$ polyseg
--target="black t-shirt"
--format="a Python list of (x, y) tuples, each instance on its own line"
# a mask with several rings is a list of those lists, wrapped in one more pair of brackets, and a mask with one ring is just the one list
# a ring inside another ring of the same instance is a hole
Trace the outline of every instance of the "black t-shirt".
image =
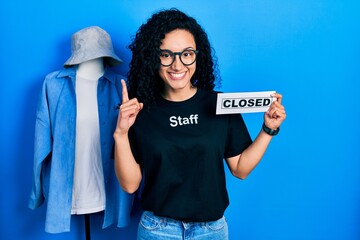
[(213, 221), (222, 217), (229, 202), (225, 179), (224, 164), (224, 158), (232, 157), (239, 154), (252, 143), (249, 133), (240, 114), (222, 115), (215, 115), (216, 107), (217, 93), (213, 91), (207, 91), (198, 89), (196, 94), (190, 99), (180, 102), (172, 102), (159, 97), (149, 110), (143, 109), (139, 114), (135, 123), (130, 130), (130, 139), (133, 153), (136, 160), (141, 166), (143, 173), (144, 186), (141, 197), (141, 205), (144, 210), (151, 211), (158, 215), (188, 222), (201, 221)]

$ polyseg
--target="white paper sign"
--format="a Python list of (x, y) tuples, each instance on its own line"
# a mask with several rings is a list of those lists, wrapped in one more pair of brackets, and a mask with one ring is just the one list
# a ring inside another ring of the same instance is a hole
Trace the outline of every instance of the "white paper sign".
[(224, 114), (243, 113), (266, 112), (272, 103), (276, 98), (270, 96), (276, 91), (266, 91), (262, 92), (254, 92), (232, 93), (218, 93), (217, 99), (217, 103), (216, 114)]

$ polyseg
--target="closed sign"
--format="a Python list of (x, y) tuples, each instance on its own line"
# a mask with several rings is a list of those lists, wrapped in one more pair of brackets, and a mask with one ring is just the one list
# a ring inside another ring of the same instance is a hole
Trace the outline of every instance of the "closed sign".
[(266, 112), (275, 98), (271, 96), (276, 91), (265, 91), (263, 92), (254, 92), (232, 93), (218, 93), (217, 99), (217, 103), (216, 114), (224, 114), (243, 113)]

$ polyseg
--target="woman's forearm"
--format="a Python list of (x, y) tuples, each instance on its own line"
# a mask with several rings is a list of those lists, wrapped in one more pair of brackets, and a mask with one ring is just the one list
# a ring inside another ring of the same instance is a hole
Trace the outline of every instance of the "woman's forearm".
[[(236, 164), (232, 170), (233, 175), (241, 179), (245, 179), (257, 165), (261, 160), (272, 138), (273, 137), (269, 135), (262, 130), (260, 132), (252, 144), (246, 149), (243, 152), (238, 158), (233, 160), (237, 160)], [(232, 161), (231, 158), (230, 161)]]
[(120, 134), (116, 132), (114, 133), (115, 147), (114, 157), (115, 163), (115, 172), (121, 187), (123, 190), (129, 193), (134, 193), (138, 188), (140, 184), (142, 177), (141, 169), (139, 164), (135, 160), (131, 150), (129, 140), (127, 135)]

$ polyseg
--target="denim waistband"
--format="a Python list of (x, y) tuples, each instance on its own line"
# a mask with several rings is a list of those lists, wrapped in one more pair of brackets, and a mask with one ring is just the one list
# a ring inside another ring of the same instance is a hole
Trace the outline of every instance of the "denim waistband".
[(191, 227), (189, 226), (201, 225), (199, 226), (204, 226), (210, 222), (215, 222), (223, 220), (225, 221), (225, 217), (224, 216), (221, 218), (217, 220), (213, 221), (195, 222), (189, 222), (178, 220), (172, 218), (159, 216), (150, 211), (144, 211), (143, 216), (143, 217), (148, 218), (148, 220), (157, 222), (161, 224), (168, 224), (172, 225), (183, 226), (185, 229)]

